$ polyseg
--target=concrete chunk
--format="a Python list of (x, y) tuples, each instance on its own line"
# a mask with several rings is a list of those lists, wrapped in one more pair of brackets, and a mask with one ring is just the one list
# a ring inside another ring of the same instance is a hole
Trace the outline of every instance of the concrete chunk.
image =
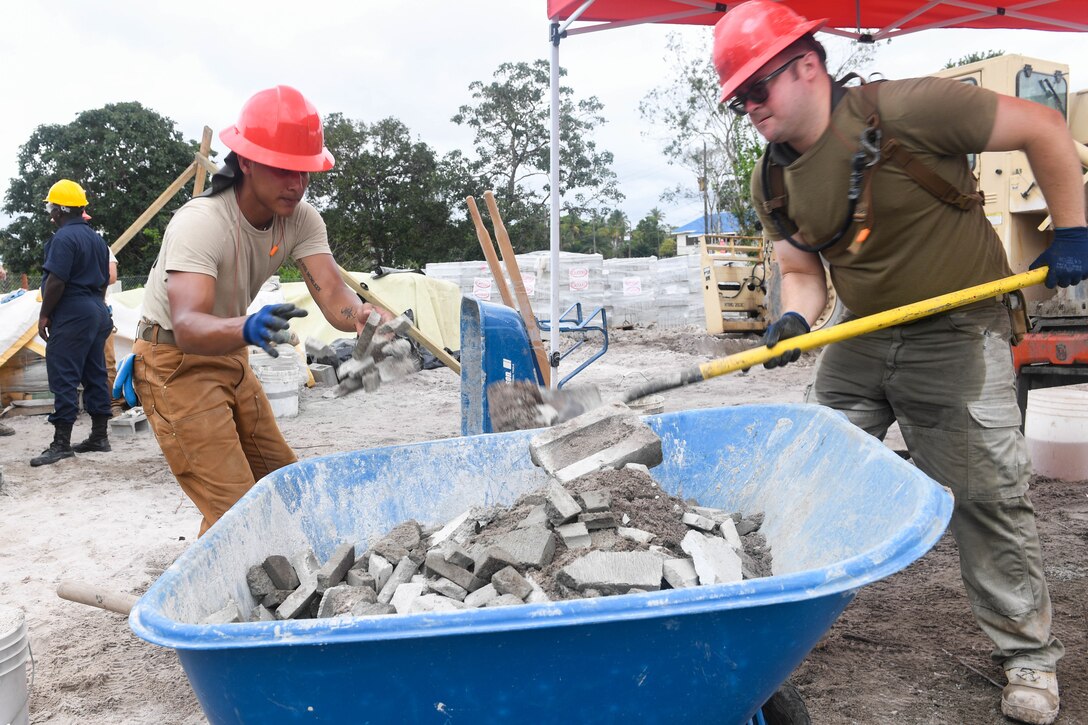
[(418, 522), (410, 519), (399, 524), (370, 548), (370, 549), (390, 561), (398, 561), (408, 555), (410, 551), (418, 547), (421, 542), (421, 528)]
[(593, 589), (605, 595), (625, 593), (634, 588), (652, 591), (660, 589), (662, 578), (662, 559), (651, 552), (612, 552), (592, 551), (559, 570), (557, 577), (559, 582), (580, 592)]
[(725, 539), (717, 536), (707, 536), (694, 531), (689, 531), (681, 542), (681, 548), (692, 557), (700, 584), (705, 585), (734, 582), (742, 579), (741, 559)]
[(440, 545), (450, 539), (457, 530), (468, 520), (472, 513), (471, 508), (451, 520), (435, 533), (428, 539), (428, 545), (432, 548)]
[(663, 563), (663, 578), (669, 585), (675, 589), (697, 586), (700, 582), (692, 559), (684, 558), (669, 559)]
[(392, 574), (394, 569), (393, 564), (379, 554), (372, 553), (369, 558), (368, 573), (374, 577), (376, 590), (380, 592), (385, 585)]
[(254, 621), (278, 621), (273, 611), (262, 604), (259, 604), (253, 608), (251, 620)]
[(283, 555), (273, 555), (266, 558), (263, 564), (263, 568), (274, 585), (275, 589), (292, 591), (300, 585), (300, 580), (292, 564)]
[(719, 525), (714, 520), (700, 515), (693, 512), (688, 512), (683, 514), (682, 519), (682, 523), (690, 527), (703, 532), (709, 532), (714, 530)]
[(426, 584), (404, 583), (397, 586), (396, 591), (392, 594), (390, 603), (394, 606), (398, 614), (403, 614), (409, 612), (413, 602), (421, 596), (425, 590)]
[(758, 513), (748, 517), (743, 517), (738, 521), (735, 522), (738, 535), (742, 537), (747, 535), (755, 531), (759, 530), (764, 520), (764, 513)]
[(490, 541), (509, 554), (519, 566), (538, 568), (542, 568), (550, 564), (554, 556), (556, 542), (554, 533), (542, 527), (533, 527), (517, 529), (495, 537)]
[(261, 600), (261, 604), (269, 609), (276, 610), (295, 590), (277, 589), (267, 595)]
[(518, 562), (512, 555), (499, 546), (492, 545), (485, 548), (477, 554), (475, 558), (474, 575), (485, 582), (490, 581), (493, 575), (500, 570), (508, 566), (517, 566)]
[(428, 582), (428, 586), (431, 591), (451, 599), (463, 601), (468, 593), (466, 589), (445, 578), (439, 578), (439, 579)]
[(304, 549), (294, 553), (288, 558), (294, 569), (300, 582), (300, 586), (305, 586), (311, 584), (316, 584), (316, 575), (320, 567), (315, 555), (311, 549)]
[(616, 528), (617, 522), (614, 514), (610, 511), (602, 511), (598, 512), (579, 514), (578, 521), (584, 524), (589, 531)]
[(467, 591), (474, 591), (485, 585), (487, 581), (474, 575), (470, 572), (445, 560), (439, 551), (432, 550), (426, 555), (425, 569), (438, 577), (444, 577)]
[(367, 603), (375, 603), (377, 598), (376, 594), (373, 589), (362, 587), (353, 587), (345, 585), (328, 588), (321, 597), (317, 617), (322, 618), (350, 614), (357, 605)]
[(238, 605), (231, 599), (226, 606), (208, 615), (201, 620), (201, 624), (219, 624), (236, 623), (244, 621)]
[(470, 569), (474, 564), (474, 559), (462, 546), (452, 541), (448, 541), (439, 548), (443, 558), (448, 562), (464, 569)]
[(365, 603), (356, 606), (351, 612), (352, 616), (360, 617), (365, 616), (372, 616), (396, 614), (396, 608), (390, 604), (374, 603)]
[(582, 504), (585, 512), (590, 513), (594, 513), (608, 511), (611, 507), (611, 497), (610, 492), (602, 490), (595, 490), (586, 492), (581, 494)]
[(529, 582), (512, 566), (508, 566), (495, 573), (492, 577), (491, 582), (500, 595), (507, 594), (513, 595), (522, 601), (534, 590)]
[(408, 583), (416, 573), (418, 566), (413, 560), (406, 556), (400, 560), (387, 581), (378, 594), (378, 601), (381, 603), (390, 603), (394, 593), (400, 585)]
[(342, 581), (346, 573), (355, 562), (355, 548), (353, 543), (342, 543), (332, 554), (329, 559), (318, 571), (316, 575), (318, 592), (323, 593), (328, 589), (337, 585)]
[(464, 602), (468, 607), (474, 608), (484, 606), (487, 602), (500, 596), (494, 585), (490, 583), (475, 591), (470, 593), (465, 597)]
[(376, 581), (374, 577), (364, 570), (352, 568), (347, 571), (343, 582), (349, 586), (358, 587), (367, 587), (377, 592)]
[(416, 597), (411, 603), (408, 610), (410, 613), (440, 611), (453, 611), (467, 608), (463, 602), (445, 597), (439, 594), (431, 593)]
[(532, 589), (531, 593), (525, 599), (525, 603), (539, 603), (551, 601), (550, 597), (536, 581), (530, 576), (525, 576), (526, 580), (530, 585)]
[(545, 509), (550, 523), (554, 525), (564, 524), (575, 519), (581, 512), (581, 507), (564, 487), (553, 481), (548, 484), (546, 491)]
[(617, 534), (622, 537), (636, 543), (644, 545), (649, 543), (653, 539), (655, 535), (644, 530), (622, 526), (617, 528)]
[[(662, 461), (661, 439), (629, 408), (620, 402), (598, 407), (561, 424), (547, 429), (530, 440), (530, 455), (534, 463), (548, 471), (561, 483), (567, 483), (583, 475), (605, 468), (620, 468), (628, 463), (635, 462), (654, 467)], [(610, 446), (600, 450), (601, 441), (616, 441)]]
[(249, 590), (252, 595), (258, 602), (277, 588), (265, 570), (264, 565), (254, 565), (248, 569), (246, 579)]
[(309, 607), (317, 597), (316, 584), (316, 578), (313, 582), (301, 584), (276, 610), (277, 619), (286, 620), (298, 618), (300, 614), (309, 611)]
[(484, 606), (489, 608), (494, 607), (518, 605), (525, 603), (522, 600), (511, 594), (503, 594), (487, 602)]
[(584, 523), (578, 522), (573, 523), (555, 527), (555, 531), (562, 539), (568, 549), (587, 548), (591, 547), (592, 541), (588, 529)]
[(732, 514), (724, 509), (700, 506), (692, 506), (690, 510), (694, 513), (712, 520), (719, 524), (728, 519), (732, 519)]
[(545, 505), (541, 504), (532, 507), (527, 515), (518, 523), (516, 528), (526, 528), (536, 526), (546, 526), (548, 522), (548, 517)]
[(740, 536), (735, 524), (732, 519), (728, 519), (719, 524), (719, 531), (722, 536), (730, 545), (736, 551), (741, 551), (743, 548)]

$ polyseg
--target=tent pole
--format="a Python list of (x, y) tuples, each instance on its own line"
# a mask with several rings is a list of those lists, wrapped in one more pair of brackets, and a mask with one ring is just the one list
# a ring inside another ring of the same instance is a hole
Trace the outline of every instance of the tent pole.
[(550, 56), (550, 172), (550, 304), (549, 363), (552, 369), (549, 379), (551, 388), (555, 388), (560, 377), (558, 373), (560, 333), (559, 306), (560, 211), (559, 154), (559, 116), (560, 108), (559, 85), (559, 44), (561, 37), (558, 22), (552, 22), (550, 26), (551, 51)]

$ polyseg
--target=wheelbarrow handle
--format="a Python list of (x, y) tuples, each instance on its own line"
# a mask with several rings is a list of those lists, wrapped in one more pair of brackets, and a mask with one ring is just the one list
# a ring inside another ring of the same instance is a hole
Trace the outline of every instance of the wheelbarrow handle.
[(1049, 268), (1041, 267), (1033, 270), (859, 318), (787, 339), (771, 349), (764, 345), (688, 368), (675, 374), (660, 377), (627, 391), (622, 398), (623, 402), (630, 402), (651, 394), (716, 377), (764, 363), (788, 349), (810, 350), (916, 320), (1044, 282)]

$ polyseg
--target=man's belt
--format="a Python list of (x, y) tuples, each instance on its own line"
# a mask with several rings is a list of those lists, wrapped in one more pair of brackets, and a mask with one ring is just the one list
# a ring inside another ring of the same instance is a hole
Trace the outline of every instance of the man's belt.
[(155, 344), (166, 344), (176, 346), (175, 336), (172, 331), (164, 328), (160, 325), (146, 320), (142, 320), (138, 323), (136, 335), (137, 339), (143, 340)]

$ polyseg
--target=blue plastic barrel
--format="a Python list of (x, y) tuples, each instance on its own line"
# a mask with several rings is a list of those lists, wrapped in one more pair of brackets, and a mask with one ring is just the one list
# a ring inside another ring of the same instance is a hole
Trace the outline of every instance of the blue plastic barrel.
[(766, 515), (763, 528), (774, 557), (774, 576), (732, 584), (501, 608), (379, 617), (208, 625), (196, 624), (232, 597), (245, 608), (255, 605), (245, 583), (246, 569), (272, 554), (289, 554), (311, 546), (323, 562), (342, 541), (366, 542), (409, 517), (426, 524), (444, 523), (476, 504), (506, 504), (545, 483), (545, 475), (528, 460), (527, 431), (366, 450), (306, 460), (267, 476), (160, 577), (130, 613), (130, 627), (144, 640), (175, 649), (209, 721), (219, 723), (679, 722), (745, 723), (810, 651), (862, 586), (905, 568), (938, 541), (951, 516), (952, 498), (947, 491), (831, 410), (817, 406), (767, 405), (689, 411), (646, 418), (663, 438), (664, 462), (651, 472), (665, 490), (708, 506)]

